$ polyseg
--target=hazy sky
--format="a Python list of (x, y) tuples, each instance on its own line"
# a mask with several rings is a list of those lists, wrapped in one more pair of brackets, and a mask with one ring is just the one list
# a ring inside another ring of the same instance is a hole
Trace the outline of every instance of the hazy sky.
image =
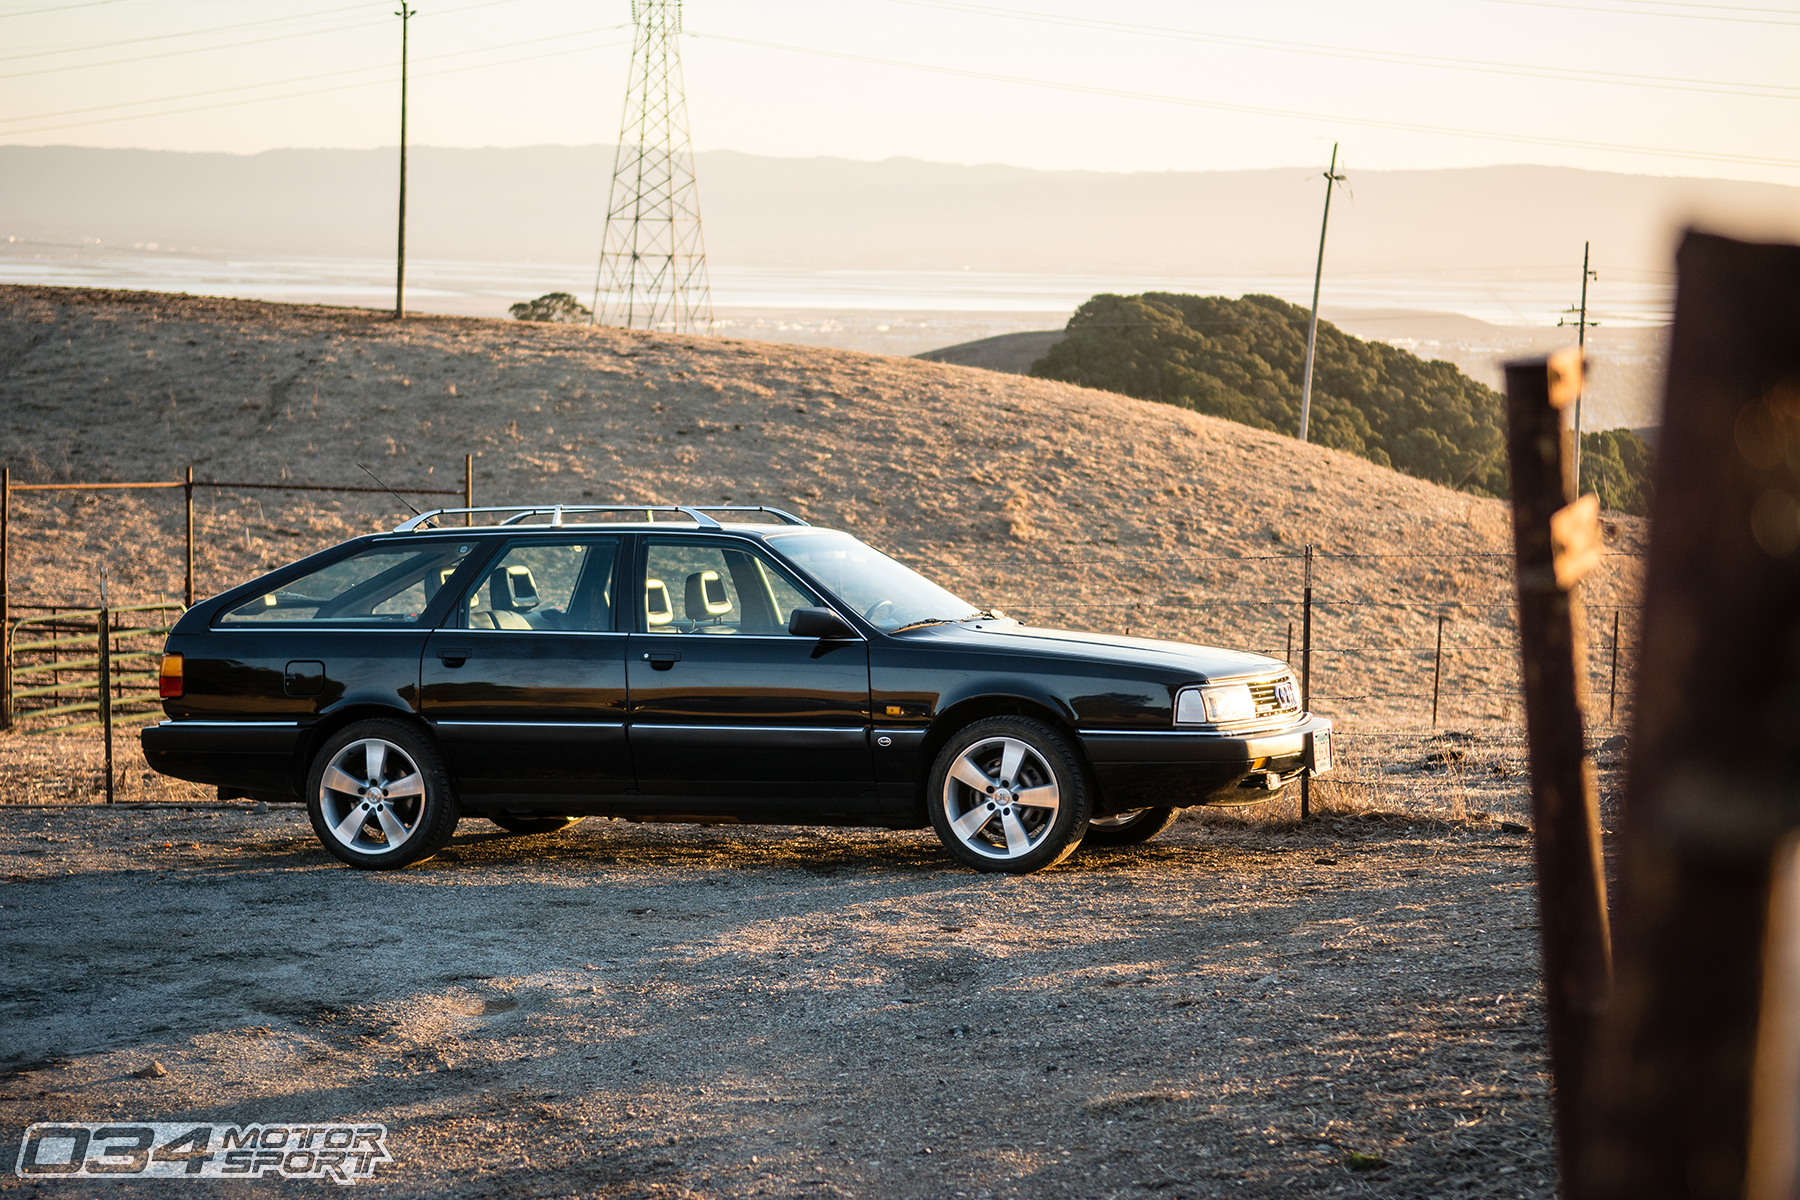
[[(1322, 164), (1336, 139), (1350, 168), (1420, 168), (1530, 162), (1660, 174), (1706, 175), (1800, 184), (1800, 6), (1628, 0), (1123, 0), (1104, 5), (1063, 0), (781, 0), (688, 0), (682, 48), (695, 146), (786, 156), (915, 157), (944, 161), (1105, 170), (1225, 169)], [(291, 146), (376, 147), (397, 142), (398, 4), (325, 0), (0, 0), (0, 142), (248, 152)], [(630, 9), (625, 0), (415, 0), (409, 140), (445, 147), (615, 141), (630, 48)]]

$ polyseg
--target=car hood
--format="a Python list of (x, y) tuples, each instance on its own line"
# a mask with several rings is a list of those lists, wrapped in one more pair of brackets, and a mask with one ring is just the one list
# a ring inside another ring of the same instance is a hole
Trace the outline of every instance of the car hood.
[(1286, 669), (1285, 662), (1261, 655), (1190, 643), (1026, 626), (1007, 619), (973, 621), (923, 627), (897, 635), (906, 640), (917, 638), (968, 645), (971, 650), (1011, 652), (1024, 655), (1138, 666), (1212, 681), (1255, 675)]

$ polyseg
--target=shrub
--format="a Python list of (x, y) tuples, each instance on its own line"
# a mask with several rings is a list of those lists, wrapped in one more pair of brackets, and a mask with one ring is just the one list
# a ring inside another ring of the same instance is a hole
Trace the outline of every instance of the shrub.
[(554, 292), (543, 295), (532, 301), (515, 303), (508, 308), (511, 316), (517, 320), (563, 323), (585, 323), (591, 318), (591, 311), (571, 294), (564, 292)]
[[(1082, 305), (1068, 323), (1068, 335), (1030, 368), (1032, 374), (1173, 404), (1267, 430), (1297, 435), (1309, 311), (1271, 296), (1249, 295), (1237, 299), (1148, 292), (1140, 296), (1099, 295)], [(1324, 320), (1319, 323), (1308, 438), (1424, 479), (1485, 495), (1507, 494), (1503, 397), (1446, 362), (1424, 360), (1401, 349), (1354, 338)]]

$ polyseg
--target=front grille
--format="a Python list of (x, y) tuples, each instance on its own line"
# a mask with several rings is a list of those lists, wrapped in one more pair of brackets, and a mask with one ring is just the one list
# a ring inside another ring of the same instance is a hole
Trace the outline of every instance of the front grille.
[(1276, 679), (1252, 682), (1248, 685), (1252, 696), (1256, 716), (1261, 717), (1299, 712), (1298, 692), (1291, 675), (1285, 675)]

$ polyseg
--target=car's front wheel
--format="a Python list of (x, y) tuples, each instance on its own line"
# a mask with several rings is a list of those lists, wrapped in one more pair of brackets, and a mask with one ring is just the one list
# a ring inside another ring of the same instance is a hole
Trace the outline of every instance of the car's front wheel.
[(529, 835), (556, 832), (578, 823), (584, 817), (577, 815), (570, 815), (512, 812), (485, 813), (488, 820), (507, 832), (518, 835)]
[(1059, 863), (1078, 846), (1088, 825), (1092, 799), (1082, 762), (1061, 735), (1042, 722), (1020, 717), (995, 717), (978, 721), (955, 734), (937, 755), (928, 785), (928, 805), (934, 829), (952, 856), (978, 871), (1024, 874)]
[(1084, 840), (1086, 845), (1127, 845), (1148, 842), (1166, 830), (1176, 822), (1180, 814), (1180, 809), (1165, 806), (1144, 809), (1108, 817), (1091, 819)]
[(308, 811), (316, 834), (327, 850), (347, 864), (364, 869), (393, 869), (432, 857), (451, 839), (459, 817), (459, 808), (440, 756), (429, 740), (404, 722), (378, 719), (352, 723), (329, 739), (315, 757), (308, 779)]

